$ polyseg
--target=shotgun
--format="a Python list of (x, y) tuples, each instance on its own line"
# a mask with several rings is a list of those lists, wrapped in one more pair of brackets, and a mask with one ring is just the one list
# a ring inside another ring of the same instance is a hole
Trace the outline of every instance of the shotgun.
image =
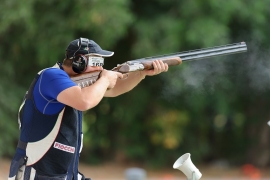
[[(149, 57), (138, 59), (128, 61), (122, 64), (118, 64), (117, 67), (116, 67), (111, 70), (123, 73), (127, 73), (136, 71), (140, 71), (146, 69), (153, 69), (152, 62), (155, 60), (162, 60), (165, 64), (166, 62), (169, 66), (173, 66), (181, 64), (184, 61), (189, 61), (209, 58), (219, 56), (239, 53), (246, 52), (247, 50), (247, 46), (245, 42), (239, 42), (241, 43), (230, 44), (226, 45), (200, 49), (175, 53), (156, 56)], [(76, 84), (82, 88), (85, 87), (89, 86), (94, 83), (95, 83), (98, 78), (101, 71), (96, 71), (94, 72), (93, 72), (82, 74), (72, 77), (71, 78)]]

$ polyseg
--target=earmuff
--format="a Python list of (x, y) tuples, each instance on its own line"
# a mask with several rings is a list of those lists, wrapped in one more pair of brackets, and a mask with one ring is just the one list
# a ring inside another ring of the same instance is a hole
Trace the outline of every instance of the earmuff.
[(76, 55), (74, 58), (73, 56), (72, 68), (74, 72), (79, 73), (79, 74), (84, 72), (86, 70), (88, 63), (88, 58), (87, 58), (83, 55), (81, 54)]
[(86, 47), (87, 49), (89, 41), (89, 40), (85, 38), (80, 38), (79, 45), (79, 46), (78, 50), (74, 53), (73, 57), (72, 68), (74, 72), (78, 73), (82, 73), (86, 70), (88, 63), (88, 58), (83, 55), (84, 54), (79, 54), (75, 55), (77, 51), (78, 52), (83, 46), (83, 48)]

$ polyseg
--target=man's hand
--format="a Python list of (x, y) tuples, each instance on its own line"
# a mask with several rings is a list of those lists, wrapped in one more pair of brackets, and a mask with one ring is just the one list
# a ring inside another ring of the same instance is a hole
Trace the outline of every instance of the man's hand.
[(153, 60), (153, 65), (154, 69), (150, 70), (144, 70), (141, 72), (145, 75), (149, 76), (153, 76), (159, 74), (163, 72), (167, 72), (168, 70), (168, 65), (162, 61), (160, 60), (155, 60), (154, 62)]
[(107, 70), (103, 69), (101, 73), (100, 78), (107, 78), (105, 79), (109, 82), (108, 89), (110, 89), (114, 87), (119, 77), (119, 79), (122, 79), (123, 78), (123, 74), (118, 72)]

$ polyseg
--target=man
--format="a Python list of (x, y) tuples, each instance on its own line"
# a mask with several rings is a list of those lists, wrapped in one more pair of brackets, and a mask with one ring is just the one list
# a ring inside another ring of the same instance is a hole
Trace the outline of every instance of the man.
[[(66, 56), (63, 63), (58, 62), (53, 67), (41, 70), (37, 75), (26, 94), (19, 111), (20, 136), (15, 155), (11, 163), (9, 176), (9, 180), (82, 180), (87, 179), (78, 170), (79, 154), (82, 148), (82, 112), (94, 107), (101, 101), (103, 97), (114, 97), (132, 90), (146, 76), (152, 76), (168, 70), (168, 65), (158, 60), (153, 62), (154, 70), (146, 70), (129, 73), (127, 77), (120, 73), (108, 70), (102, 68), (104, 57), (109, 57), (113, 55), (113, 52), (104, 50), (97, 44), (93, 41), (85, 38), (81, 38), (73, 41), (69, 44), (66, 50)], [(100, 75), (96, 82), (90, 86), (82, 88), (72, 81), (70, 77), (80, 74), (86, 73), (92, 71), (101, 71)]]

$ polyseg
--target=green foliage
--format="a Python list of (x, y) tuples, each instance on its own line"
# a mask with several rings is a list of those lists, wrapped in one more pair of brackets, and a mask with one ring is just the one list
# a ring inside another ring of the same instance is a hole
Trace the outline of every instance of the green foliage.
[[(0, 156), (7, 155), (13, 155), (14, 149), (14, 143), (17, 143), (16, 139), (17, 139), (19, 135), (18, 128), (19, 130), (19, 125), (17, 119), (17, 112), (19, 107), (18, 106), (20, 102), (21, 104), (22, 98), (18, 96), (15, 96), (13, 91), (9, 91), (9, 89), (17, 89), (17, 93), (22, 92), (19, 88), (9, 83), (4, 82), (0, 80), (1, 84), (0, 89), (0, 93), (1, 97), (0, 100), (0, 131), (1, 136), (0, 141)], [(23, 94), (20, 95), (23, 96)]]
[(269, 116), (270, 91), (269, 70), (270, 26), (268, 22), (270, 15), (269, 10), (270, 0), (258, 1), (240, 1), (192, 0), (188, 1), (164, 0), (135, 1), (123, 0), (95, 0), (87, 1), (83, 0), (49, 1), (34, 0), (23, 1), (5, 0), (0, 5), (0, 60), (1, 64), (0, 81), (0, 156), (11, 156), (16, 145), (18, 135), (17, 112), (24, 94), (35, 75), (41, 69), (50, 66), (64, 58), (65, 49), (69, 42), (78, 37), (87, 37), (94, 40), (105, 49), (113, 50), (116, 55), (107, 60), (105, 66), (115, 65), (126, 60), (175, 52), (215, 46), (242, 41), (247, 41), (249, 51), (245, 54), (216, 58), (195, 62), (184, 62), (180, 67), (171, 67), (169, 72), (153, 77), (148, 77), (137, 87), (132, 91), (116, 98), (106, 98), (96, 107), (84, 113), (84, 149), (82, 153), (82, 160), (93, 163), (97, 163), (103, 160), (113, 160), (127, 162), (132, 161), (158, 166), (170, 165), (183, 153), (190, 152), (194, 162), (206, 163), (220, 159), (225, 159), (234, 164), (241, 164), (247, 162), (251, 162), (261, 166), (269, 165), (269, 161), (258, 161), (268, 156), (263, 156), (263, 152), (269, 148), (269, 130), (265, 129)]

